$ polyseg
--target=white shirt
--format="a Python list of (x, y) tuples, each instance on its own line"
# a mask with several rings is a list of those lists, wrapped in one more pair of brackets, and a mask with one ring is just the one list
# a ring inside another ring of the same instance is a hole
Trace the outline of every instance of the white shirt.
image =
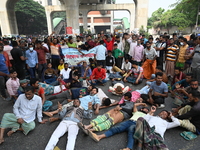
[(69, 79), (71, 70), (72, 69), (68, 68), (67, 71), (64, 69), (66, 68), (62, 69), (60, 73), (63, 77), (63, 79)]
[(122, 65), (121, 69), (127, 71), (131, 69), (132, 65), (130, 62), (126, 63), (127, 62), (123, 62)]
[(147, 115), (143, 117), (148, 123), (150, 126), (151, 127), (155, 126), (155, 132), (161, 135), (162, 139), (164, 136), (164, 134), (166, 130), (172, 128), (180, 126), (180, 123), (178, 119), (172, 116), (171, 118), (173, 122), (167, 122), (167, 121), (163, 119), (158, 116), (152, 116), (148, 114)]
[(106, 51), (107, 51), (106, 47), (102, 45), (99, 45), (95, 47), (94, 48), (96, 52), (96, 60), (105, 60), (106, 58), (105, 54), (106, 56)]
[[(106, 97), (107, 98), (109, 97), (103, 92), (101, 88), (98, 88), (98, 91), (97, 96), (100, 100), (101, 105), (102, 103), (102, 99)], [(114, 103), (116, 101), (114, 99), (110, 99), (111, 103)]]
[(12, 56), (10, 52), (13, 48), (13, 47), (9, 45), (5, 45), (3, 51), (7, 52), (8, 56), (9, 56), (9, 60), (13, 60)]
[[(164, 47), (165, 48), (166, 47), (166, 43), (162, 43), (162, 42), (158, 44), (157, 47), (158, 48)], [(160, 51), (161, 50), (157, 51), (157, 56), (160, 57)]]
[(21, 118), (27, 123), (29, 123), (35, 120), (36, 113), (37, 111), (37, 117), (39, 122), (42, 122), (42, 101), (41, 97), (40, 97), (36, 95), (35, 94), (31, 100), (29, 100), (27, 99), (25, 95), (26, 94), (21, 94), (16, 101), (13, 107), (13, 111), (15, 115), (17, 118), (17, 119)]
[(133, 55), (135, 49), (135, 46), (137, 46), (137, 41), (133, 41), (132, 38), (128, 38), (130, 39), (127, 39), (127, 41), (130, 45), (129, 54), (130, 56), (134, 56)]

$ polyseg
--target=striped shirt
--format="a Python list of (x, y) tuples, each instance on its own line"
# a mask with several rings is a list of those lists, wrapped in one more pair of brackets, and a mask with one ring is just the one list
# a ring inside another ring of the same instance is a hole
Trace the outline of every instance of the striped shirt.
[(172, 61), (176, 61), (176, 55), (179, 49), (180, 48), (176, 45), (171, 45), (173, 46), (169, 46), (167, 49), (166, 60)]

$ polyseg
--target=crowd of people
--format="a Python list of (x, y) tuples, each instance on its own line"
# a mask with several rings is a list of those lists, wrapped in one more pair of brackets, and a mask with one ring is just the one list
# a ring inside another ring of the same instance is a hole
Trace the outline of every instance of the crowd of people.
[[(0, 144), (4, 143), (4, 133), (6, 128), (12, 128), (6, 135), (10, 136), (17, 131), (21, 131), (26, 135), (35, 128), (35, 119), (37, 114), (38, 122), (43, 124), (48, 121), (52, 122), (58, 120), (62, 120), (53, 133), (45, 149), (46, 150), (53, 150), (61, 137), (68, 131), (68, 138), (66, 150), (74, 150), (75, 143), (79, 128), (97, 142), (104, 138), (106, 138), (122, 132), (128, 132), (127, 146), (122, 150), (143, 149), (151, 149), (168, 150), (167, 146), (164, 141), (164, 133), (168, 129), (180, 126), (188, 130), (181, 134), (185, 139), (189, 140), (196, 137), (200, 132), (200, 36), (191, 35), (189, 40), (181, 36), (178, 38), (176, 33), (170, 36), (166, 33), (155, 39), (151, 35), (147, 38), (143, 35), (130, 34), (126, 33), (121, 37), (115, 33), (107, 36), (100, 32), (95, 39), (90, 35), (83, 37), (77, 35), (76, 40), (71, 36), (67, 37), (57, 36), (53, 33), (42, 41), (34, 37), (25, 39), (13, 39), (5, 38), (0, 40), (0, 95), (3, 100), (8, 101), (12, 101), (13, 107), (13, 113), (5, 113), (1, 119), (0, 132)], [(90, 58), (79, 62), (72, 66), (65, 57), (62, 52), (62, 48), (75, 48), (83, 57), (85, 51), (95, 51), (94, 58)], [(171, 106), (173, 110), (163, 110), (159, 112), (157, 116), (153, 116), (157, 109), (165, 107), (165, 99), (170, 96), (173, 98)], [(101, 88), (106, 84), (111, 84), (107, 90), (121, 98), (120, 102), (109, 98)], [(143, 88), (132, 91), (130, 87), (124, 85), (127, 82), (133, 85), (145, 84)], [(82, 123), (82, 119), (92, 119), (93, 113), (98, 116), (87, 125)], [(105, 113), (101, 114), (100, 109), (106, 108), (116, 106)], [(93, 132), (103, 131), (108, 130), (104, 133), (99, 135)], [(42, 119), (43, 115), (49, 116), (50, 120)], [(52, 116), (59, 114), (58, 118)]]

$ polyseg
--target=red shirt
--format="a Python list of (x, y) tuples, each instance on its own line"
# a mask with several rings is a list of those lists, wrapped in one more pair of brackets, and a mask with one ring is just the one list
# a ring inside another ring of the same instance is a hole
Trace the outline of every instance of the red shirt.
[(42, 98), (42, 94), (44, 94), (44, 89), (41, 87), (40, 87), (37, 94), (39, 96)]
[(113, 49), (113, 47), (115, 40), (114, 36), (110, 42), (109, 42), (106, 40), (104, 40), (104, 41), (106, 45), (106, 47), (108, 51), (112, 51)]
[(43, 47), (39, 48), (35, 48), (36, 51), (38, 56), (38, 62), (39, 64), (43, 64), (46, 63), (46, 53), (49, 53), (49, 51), (46, 47)]
[(106, 77), (106, 73), (105, 69), (101, 68), (100, 72), (98, 69), (99, 68), (95, 68), (92, 72), (92, 74), (90, 78), (91, 80), (96, 79), (100, 79), (98, 78), (105, 79)]

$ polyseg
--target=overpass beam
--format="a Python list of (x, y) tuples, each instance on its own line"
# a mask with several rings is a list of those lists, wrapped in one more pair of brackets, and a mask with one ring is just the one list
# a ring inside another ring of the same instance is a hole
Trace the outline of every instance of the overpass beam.
[(79, 23), (79, 6), (80, 0), (64, 0), (65, 2), (66, 13), (67, 27), (72, 27), (74, 31), (75, 34), (80, 34)]
[(12, 3), (12, 6), (4, 4), (5, 8), (4, 9), (0, 11), (0, 17), (1, 27), (2, 35), (18, 35), (19, 33), (18, 34), (18, 29), (17, 24), (16, 17), (15, 13), (14, 8), (16, 2), (15, 1), (13, 5)]

